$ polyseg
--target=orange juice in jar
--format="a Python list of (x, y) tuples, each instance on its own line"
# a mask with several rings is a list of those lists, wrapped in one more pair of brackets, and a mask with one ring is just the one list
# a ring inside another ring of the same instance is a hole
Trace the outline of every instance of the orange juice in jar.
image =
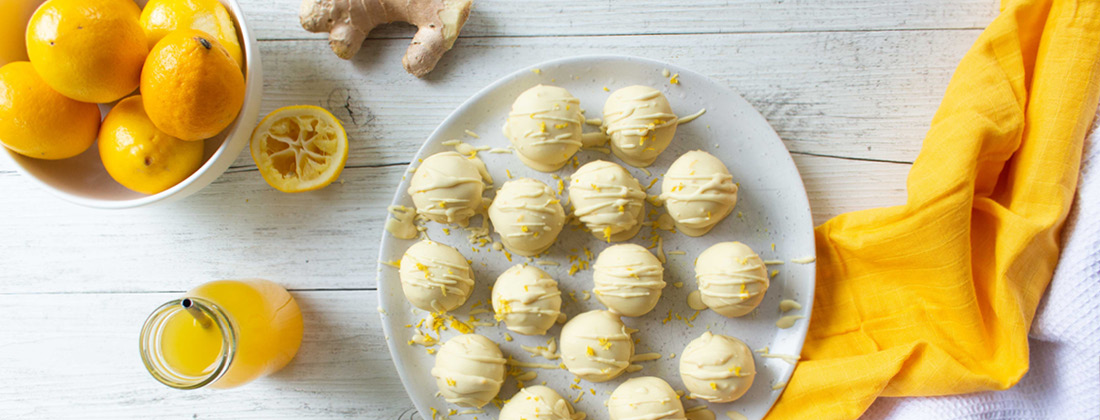
[(141, 331), (140, 348), (145, 367), (159, 381), (176, 389), (194, 389), (203, 387), (232, 388), (282, 369), (296, 354), (301, 343), (303, 328), (301, 313), (296, 301), (283, 287), (266, 280), (220, 280), (201, 285), (187, 292), (185, 297), (168, 302), (156, 309), (146, 321)]

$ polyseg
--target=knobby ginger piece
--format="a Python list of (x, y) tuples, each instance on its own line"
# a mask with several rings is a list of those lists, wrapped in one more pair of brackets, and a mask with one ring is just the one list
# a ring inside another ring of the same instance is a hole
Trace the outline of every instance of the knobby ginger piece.
[(445, 52), (451, 49), (470, 12), (472, 0), (303, 0), (299, 12), (300, 21), (303, 28), (311, 32), (329, 32), (329, 46), (338, 57), (349, 60), (357, 53), (370, 31), (379, 25), (395, 22), (407, 22), (419, 28), (402, 60), (405, 70), (418, 77), (422, 77), (432, 70)]

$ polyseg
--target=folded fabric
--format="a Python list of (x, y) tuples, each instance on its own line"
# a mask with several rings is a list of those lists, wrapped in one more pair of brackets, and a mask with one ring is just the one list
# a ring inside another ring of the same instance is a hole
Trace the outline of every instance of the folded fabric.
[(800, 363), (768, 419), (850, 419), (859, 417), (878, 396), (938, 396), (1011, 388), (1027, 372), (1029, 356), (1027, 336), (1033, 316), (1058, 260), (1060, 233), (1074, 195), (1084, 138), (1096, 108), (1100, 83), (1100, 1), (1014, 0), (1002, 4), (1002, 13), (985, 30), (957, 68), (907, 181), (908, 199), (902, 206), (843, 214), (817, 228), (817, 279), (812, 320)]
[(1085, 143), (1076, 198), (1064, 228), (1062, 252), (1048, 290), (1040, 304), (1030, 332), (1030, 370), (1013, 388), (1003, 391), (991, 391), (960, 395), (930, 397), (880, 398), (862, 416), (869, 420), (939, 420), (1100, 419), (1100, 278), (1100, 120), (1095, 120)]

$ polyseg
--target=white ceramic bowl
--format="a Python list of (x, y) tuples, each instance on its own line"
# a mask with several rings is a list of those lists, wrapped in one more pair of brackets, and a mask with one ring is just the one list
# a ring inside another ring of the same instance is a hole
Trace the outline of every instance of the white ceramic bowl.
[[(257, 41), (245, 22), (240, 6), (236, 0), (221, 0), (235, 20), (245, 61), (246, 92), (242, 109), (237, 118), (227, 129), (214, 138), (205, 140), (204, 163), (196, 172), (175, 186), (157, 194), (147, 195), (129, 190), (112, 179), (103, 166), (95, 144), (82, 154), (72, 158), (53, 161), (28, 158), (1, 147), (0, 156), (9, 160), (18, 171), (51, 193), (61, 198), (83, 206), (106, 209), (118, 209), (131, 208), (183, 198), (205, 187), (222, 174), (235, 160), (247, 145), (259, 113), (262, 97), (263, 81), (262, 68)], [(100, 105), (103, 117), (108, 112), (110, 105)]]

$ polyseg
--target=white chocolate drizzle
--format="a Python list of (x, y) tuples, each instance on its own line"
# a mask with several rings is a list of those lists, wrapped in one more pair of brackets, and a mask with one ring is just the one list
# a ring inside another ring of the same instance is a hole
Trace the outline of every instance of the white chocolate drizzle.
[(574, 210), (573, 214), (597, 237), (608, 242), (616, 242), (632, 238), (641, 227), (644, 216), (643, 212), (646, 195), (639, 182), (620, 166), (610, 162), (597, 160), (580, 167), (570, 178), (569, 194)]
[(738, 188), (728, 170), (722, 162), (708, 153), (700, 151), (690, 151), (681, 156), (670, 166), (663, 179), (660, 197), (679, 230), (690, 236), (700, 236), (708, 232), (720, 221), (730, 214), (737, 202)]
[(420, 168), (413, 176), (408, 191), (416, 205), (417, 213), (439, 223), (456, 223), (465, 227), (471, 217), (480, 210), (482, 202), (482, 193), (485, 187), (484, 164), (478, 159), (469, 159), (456, 152), (442, 152), (428, 157)]
[(401, 261), (399, 272), (403, 291), (407, 299), (416, 307), (427, 311), (446, 312), (464, 304), (474, 284), (473, 272), (465, 258), (456, 250), (449, 246), (427, 240), (423, 240), (410, 247), (405, 253)]
[(776, 321), (776, 325), (778, 328), (785, 329), (790, 328), (794, 325), (797, 320), (806, 318), (804, 316), (794, 315), (788, 315), (782, 317)]
[(688, 307), (694, 310), (699, 311), (703, 310), (707, 308), (706, 304), (702, 302), (701, 294), (699, 290), (695, 290), (690, 292), (687, 298)]
[(440, 393), (447, 402), (464, 407), (480, 408), (495, 397), (504, 381), (506, 362), (498, 346), (486, 337), (475, 334), (463, 334), (448, 340), (440, 349), (431, 372), (436, 381)]
[(752, 352), (747, 345), (733, 337), (712, 334), (708, 331), (689, 343), (684, 350), (679, 365), (680, 376), (692, 397), (715, 403), (724, 403), (736, 400), (746, 393), (751, 386), (756, 373)]
[(554, 338), (552, 338), (547, 342), (547, 346), (531, 346), (521, 345), (521, 348), (529, 353), (533, 357), (542, 357), (548, 360), (557, 360), (562, 356), (558, 352), (558, 345)]
[(656, 360), (660, 359), (662, 356), (660, 353), (653, 352), (649, 353), (644, 353), (635, 355), (630, 358), (630, 362), (634, 363), (639, 362), (644, 362)]
[(735, 317), (748, 314), (758, 305), (769, 285), (769, 278), (765, 266), (758, 256), (750, 248), (739, 242), (723, 242), (710, 247), (701, 254), (696, 263), (695, 268), (698, 287), (703, 303), (716, 312), (727, 317)]
[(660, 91), (649, 87), (635, 85), (617, 90), (610, 95), (604, 107), (602, 129), (610, 138), (612, 149), (616, 156), (632, 166), (639, 167), (649, 166), (669, 144), (675, 134), (678, 118), (672, 111), (667, 99)]
[(765, 346), (764, 348), (755, 350), (762, 358), (771, 358), (780, 359), (795, 366), (800, 359), (800, 355), (780, 354), (771, 353), (769, 347)]
[(713, 411), (709, 410), (704, 404), (700, 406), (696, 406), (686, 410), (686, 414), (687, 420), (716, 420), (716, 417)]
[(643, 376), (630, 379), (618, 386), (607, 401), (608, 409), (611, 420), (686, 420), (686, 414), (678, 395), (665, 381), (659, 378), (650, 376)]
[(561, 294), (557, 282), (544, 271), (534, 266), (516, 265), (507, 270), (499, 276), (492, 291), (492, 304), (496, 320), (503, 321), (509, 330), (526, 335), (543, 335), (555, 323), (561, 313)]
[(694, 113), (686, 116), (680, 117), (678, 121), (678, 125), (683, 125), (689, 123), (694, 120), (706, 113), (706, 109), (704, 108)]
[(617, 377), (629, 366), (634, 350), (634, 343), (631, 337), (632, 330), (624, 325), (618, 315), (605, 311), (596, 310), (577, 315), (562, 328), (562, 360), (568, 370), (578, 377), (594, 382), (603, 382)]
[(550, 364), (525, 362), (516, 360), (509, 357), (506, 362), (507, 365), (512, 366), (524, 368), (554, 369), (559, 369), (559, 366)]
[(728, 418), (729, 416), (729, 420), (748, 420), (748, 418), (739, 412), (732, 410), (730, 410), (725, 413)]
[(575, 412), (573, 407), (555, 391), (545, 386), (538, 385), (522, 388), (502, 406), (499, 420), (584, 420), (587, 415), (582, 412)]
[(609, 247), (600, 253), (594, 265), (593, 281), (594, 285), (593, 292), (599, 301), (605, 305), (613, 312), (632, 317), (641, 316), (653, 309), (657, 303), (666, 284), (663, 278), (663, 267), (657, 257), (641, 246), (634, 244), (621, 244)]
[(545, 183), (529, 178), (521, 178), (506, 182), (497, 193), (496, 197), (489, 209), (489, 216), (505, 247), (518, 255), (530, 257), (544, 252), (552, 245), (564, 226), (565, 212), (552, 190)]
[(797, 310), (802, 308), (801, 304), (794, 300), (788, 299), (784, 299), (779, 303), (779, 308), (781, 312), (786, 312), (792, 310)]
[(544, 85), (538, 85), (520, 94), (515, 101), (503, 128), (503, 133), (511, 142), (522, 162), (528, 166), (539, 171), (548, 172), (560, 169), (582, 147), (582, 127), (584, 120), (580, 107), (580, 101), (563, 88)]
[(396, 238), (403, 239), (413, 239), (417, 237), (419, 232), (414, 222), (416, 215), (415, 209), (398, 205), (391, 205), (386, 208), (392, 217), (387, 219), (385, 227), (386, 231)]

